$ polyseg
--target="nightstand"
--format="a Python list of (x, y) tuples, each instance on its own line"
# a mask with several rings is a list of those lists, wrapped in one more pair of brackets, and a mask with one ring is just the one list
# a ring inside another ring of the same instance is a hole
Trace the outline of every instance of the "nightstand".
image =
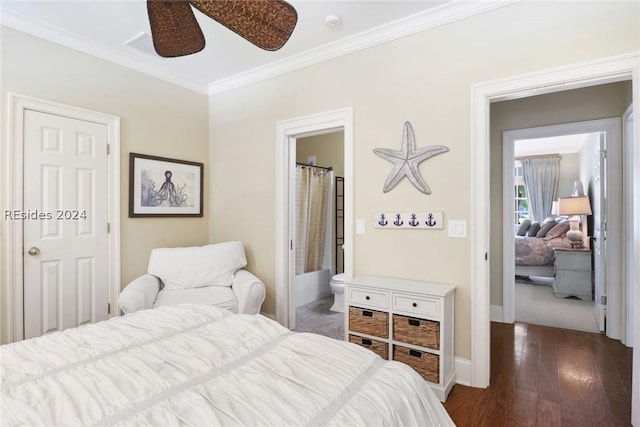
[(571, 296), (590, 301), (593, 299), (592, 292), (592, 282), (591, 251), (588, 249), (565, 249), (559, 248), (554, 250), (555, 257), (553, 290), (556, 297), (567, 297)]

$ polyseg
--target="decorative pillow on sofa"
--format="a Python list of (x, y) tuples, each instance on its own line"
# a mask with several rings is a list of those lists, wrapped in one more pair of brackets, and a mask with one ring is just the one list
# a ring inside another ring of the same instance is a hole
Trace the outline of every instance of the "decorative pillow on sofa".
[(537, 234), (541, 227), (540, 223), (539, 222), (536, 222), (532, 223), (527, 232), (527, 236), (530, 237), (536, 237)]
[(566, 233), (570, 228), (570, 222), (566, 219), (562, 219), (557, 222), (555, 226), (549, 230), (543, 240), (548, 240), (559, 237)]
[(247, 261), (242, 243), (238, 241), (195, 247), (163, 248), (153, 249), (149, 260), (148, 273), (160, 278), (166, 290), (195, 288), (207, 286), (231, 286), (235, 272), (247, 265)]
[(516, 233), (516, 235), (521, 236), (525, 236), (525, 235), (531, 224), (531, 221), (528, 219), (523, 219)]
[(543, 221), (543, 222), (540, 229), (536, 235), (537, 238), (541, 238), (545, 237), (549, 230), (550, 230), (556, 225), (555, 220), (547, 221), (548, 218)]

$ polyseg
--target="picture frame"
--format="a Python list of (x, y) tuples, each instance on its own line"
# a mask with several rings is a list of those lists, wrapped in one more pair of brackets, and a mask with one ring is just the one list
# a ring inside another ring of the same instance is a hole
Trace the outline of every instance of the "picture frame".
[(204, 165), (201, 163), (135, 153), (130, 153), (129, 164), (129, 217), (203, 217), (203, 178)]

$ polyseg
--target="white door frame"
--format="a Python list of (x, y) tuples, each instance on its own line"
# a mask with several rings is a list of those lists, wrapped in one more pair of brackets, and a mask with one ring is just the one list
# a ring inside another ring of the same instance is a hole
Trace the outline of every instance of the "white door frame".
[[(600, 132), (606, 133), (607, 149), (611, 154), (611, 162), (618, 162), (618, 166), (606, 168), (609, 174), (621, 169), (620, 155), (622, 151), (621, 118), (602, 119), (506, 131), (503, 134), (503, 278), (503, 323), (511, 323), (515, 322), (515, 289), (514, 285), (515, 265), (514, 226), (506, 219), (512, 214), (514, 181), (513, 166), (515, 160), (513, 143), (517, 140)], [(606, 283), (612, 285), (607, 287), (608, 310), (607, 337), (621, 339), (621, 328), (626, 319), (623, 318), (625, 312), (622, 303), (622, 297), (625, 287), (620, 285), (622, 281), (620, 264), (623, 234), (620, 220), (609, 221), (611, 228), (607, 230), (611, 242), (609, 255), (612, 263), (616, 264), (607, 269)], [(607, 200), (607, 211), (622, 218), (619, 206), (623, 205), (620, 187), (615, 185), (615, 181), (607, 179), (607, 184), (614, 182)]]
[(634, 333), (637, 323), (634, 322), (635, 308), (635, 296), (636, 288), (631, 285), (634, 275), (634, 266), (637, 262), (636, 254), (639, 249), (634, 249), (633, 228), (628, 226), (633, 224), (633, 218), (634, 188), (633, 184), (634, 144), (637, 144), (637, 137), (633, 133), (633, 105), (630, 105), (624, 113), (622, 117), (622, 136), (623, 182), (627, 183), (623, 200), (623, 224), (627, 225), (625, 232), (627, 237), (625, 250), (627, 255), (623, 262), (623, 273), (625, 277), (626, 304), (623, 308), (625, 311), (623, 318), (627, 320), (622, 332), (623, 338), (622, 342), (628, 346), (634, 347)]
[(345, 240), (344, 249), (344, 272), (347, 280), (353, 278), (353, 236), (352, 232), (353, 216), (353, 111), (351, 107), (337, 110), (285, 120), (277, 123), (276, 174), (276, 320), (284, 326), (291, 327), (295, 314), (295, 306), (292, 296), (293, 278), (295, 274), (295, 245), (292, 244), (295, 233), (295, 146), (297, 138), (312, 136), (344, 130), (344, 173), (345, 183), (344, 190), (345, 216), (344, 233)]
[[(120, 171), (119, 163), (120, 141), (120, 121), (118, 117), (19, 94), (8, 93), (8, 138), (6, 168), (6, 209), (23, 209), (24, 133), (24, 115), (27, 110), (36, 111), (106, 125), (110, 152), (108, 159), (108, 219), (110, 226), (108, 237), (108, 270), (109, 302), (111, 306), (110, 317), (119, 315), (118, 300), (120, 289)], [(6, 335), (9, 342), (23, 340), (24, 334), (23, 279), (24, 275), (23, 262), (23, 225), (21, 221), (5, 221), (6, 282), (7, 288), (7, 316)]]
[[(513, 99), (632, 79), (634, 112), (640, 108), (640, 51), (627, 54), (524, 74), (503, 79), (479, 83), (471, 86), (471, 136), (470, 140), (471, 184), (470, 251), (471, 321), (471, 386), (487, 388), (490, 381), (490, 291), (489, 268), (490, 205), (489, 201), (490, 187), (489, 173), (490, 169), (490, 102)], [(633, 396), (632, 402), (640, 402), (640, 350), (634, 353)], [(640, 188), (640, 150), (637, 138), (634, 144), (634, 188)], [(633, 221), (635, 247), (640, 247), (640, 215), (635, 214)], [(640, 403), (632, 404), (632, 422), (640, 426)], [(637, 290), (640, 286), (640, 269), (637, 263), (633, 282)], [(634, 198), (634, 212), (640, 212), (640, 198)], [(634, 338), (639, 342), (640, 327), (636, 329)], [(640, 123), (634, 123), (634, 132), (637, 136)], [(640, 292), (636, 292), (636, 305), (640, 305)], [(640, 316), (636, 310), (636, 320)]]

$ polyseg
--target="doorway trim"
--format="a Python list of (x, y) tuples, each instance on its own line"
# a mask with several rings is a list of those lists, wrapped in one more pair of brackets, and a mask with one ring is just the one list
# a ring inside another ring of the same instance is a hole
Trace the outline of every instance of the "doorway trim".
[[(471, 184), (470, 250), (471, 324), (471, 386), (487, 388), (490, 381), (490, 282), (489, 278), (490, 192), (490, 155), (490, 103), (495, 102), (632, 79), (634, 112), (640, 108), (640, 51), (626, 54), (549, 69), (471, 85), (471, 136), (470, 140)], [(637, 402), (640, 386), (640, 352), (635, 352), (633, 394)], [(634, 152), (634, 186), (640, 186), (640, 156)], [(636, 247), (640, 247), (640, 215), (634, 215), (634, 238)], [(640, 403), (632, 408), (634, 423), (640, 423)], [(633, 282), (637, 290), (640, 279), (637, 268)], [(640, 201), (637, 197), (633, 204), (636, 212), (640, 211)], [(636, 292), (636, 304), (640, 304), (640, 292)], [(639, 123), (634, 123), (634, 133), (638, 134)], [(639, 327), (635, 332), (636, 343), (640, 332)], [(636, 140), (634, 148), (639, 147)]]
[[(606, 141), (610, 141), (613, 145), (608, 148), (614, 161), (617, 159), (619, 164), (614, 166), (615, 170), (620, 170), (621, 136), (621, 118), (608, 118), (594, 120), (568, 123), (507, 131), (503, 133), (503, 244), (503, 323), (515, 323), (515, 289), (514, 285), (515, 267), (515, 248), (513, 244), (515, 237), (514, 227), (507, 219), (507, 215), (512, 215), (513, 188), (514, 184), (513, 165), (515, 160), (514, 151), (514, 142), (523, 139), (532, 139), (590, 133), (606, 133)], [(623, 318), (622, 296), (625, 286), (620, 287), (612, 284), (621, 283), (620, 265), (613, 265), (611, 269), (607, 269), (607, 275), (605, 279), (608, 284), (607, 293), (610, 306), (615, 308), (608, 311), (607, 334), (610, 338), (619, 339)], [(622, 195), (618, 185), (614, 181), (613, 188), (607, 201), (607, 211), (611, 213), (613, 206), (620, 206)], [(620, 221), (610, 221), (611, 225), (610, 233), (615, 242), (621, 242), (624, 234)], [(618, 264), (622, 254), (620, 252), (622, 245), (615, 244), (611, 249), (611, 259)], [(613, 172), (613, 168), (608, 168), (609, 173)], [(618, 184), (623, 177), (619, 175)]]
[(291, 327), (295, 306), (292, 296), (292, 290), (295, 262), (295, 252), (293, 242), (295, 234), (295, 144), (297, 138), (331, 133), (342, 130), (344, 134), (344, 172), (345, 184), (344, 189), (345, 217), (344, 234), (345, 239), (344, 248), (344, 271), (346, 280), (353, 278), (353, 236), (352, 232), (353, 216), (353, 109), (351, 107), (280, 121), (276, 127), (276, 256), (276, 320), (285, 327)]
[[(34, 111), (102, 124), (107, 127), (107, 135), (110, 152), (107, 157), (108, 165), (108, 219), (110, 230), (108, 234), (108, 301), (111, 306), (109, 317), (119, 316), (118, 299), (120, 288), (120, 157), (120, 121), (119, 117), (19, 94), (8, 93), (8, 137), (6, 167), (6, 209), (23, 209), (24, 133), (24, 116), (27, 110)], [(24, 336), (23, 318), (24, 314), (23, 284), (24, 272), (22, 259), (23, 255), (23, 229), (21, 221), (5, 221), (5, 239), (7, 300), (5, 304), (7, 312), (6, 336), (9, 342), (22, 340)]]

